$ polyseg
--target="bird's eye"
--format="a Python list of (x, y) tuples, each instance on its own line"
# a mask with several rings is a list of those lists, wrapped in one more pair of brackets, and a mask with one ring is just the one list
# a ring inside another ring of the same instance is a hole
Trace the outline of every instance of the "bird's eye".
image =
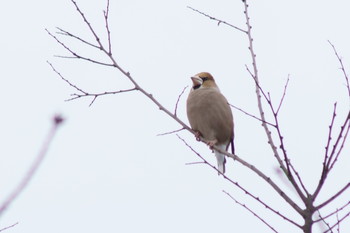
[(195, 85), (197, 86), (193, 86), (194, 91), (195, 90), (199, 88), (200, 88), (201, 85)]
[(209, 78), (205, 77), (200, 78), (204, 81), (202, 82), (209, 80), (207, 79)]

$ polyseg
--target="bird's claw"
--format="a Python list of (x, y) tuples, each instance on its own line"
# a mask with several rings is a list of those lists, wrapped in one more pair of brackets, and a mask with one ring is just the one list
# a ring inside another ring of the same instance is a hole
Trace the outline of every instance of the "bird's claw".
[(208, 145), (210, 149), (213, 149), (214, 146), (217, 142), (216, 138), (215, 140), (211, 140), (207, 142), (207, 146)]
[(201, 133), (199, 131), (195, 131), (195, 137), (197, 141), (200, 141)]

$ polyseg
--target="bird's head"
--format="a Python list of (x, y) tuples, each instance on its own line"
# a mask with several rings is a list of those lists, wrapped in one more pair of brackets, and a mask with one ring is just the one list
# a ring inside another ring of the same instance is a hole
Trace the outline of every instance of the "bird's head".
[(194, 90), (205, 87), (216, 87), (217, 89), (217, 86), (213, 77), (210, 73), (206, 72), (201, 72), (191, 77), (193, 84), (193, 90)]

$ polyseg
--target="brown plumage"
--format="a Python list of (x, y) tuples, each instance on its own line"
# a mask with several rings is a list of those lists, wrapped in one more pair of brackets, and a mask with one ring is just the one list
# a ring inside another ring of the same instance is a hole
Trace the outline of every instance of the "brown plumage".
[[(200, 136), (209, 141), (208, 145), (211, 146), (215, 145), (222, 150), (227, 151), (229, 145), (231, 142), (232, 152), (234, 155), (234, 147), (233, 140), (234, 136), (233, 127), (233, 118), (231, 109), (225, 97), (221, 93), (215, 82), (215, 81), (211, 74), (206, 72), (202, 72), (192, 77), (193, 86), (187, 100), (187, 115), (191, 126), (194, 131), (198, 132)], [(214, 150), (218, 163), (218, 169), (221, 173), (225, 173), (225, 155)]]

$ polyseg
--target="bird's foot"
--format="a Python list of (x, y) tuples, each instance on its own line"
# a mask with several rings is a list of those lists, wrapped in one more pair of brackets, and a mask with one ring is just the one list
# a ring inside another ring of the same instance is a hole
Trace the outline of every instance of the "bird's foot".
[(210, 149), (213, 149), (213, 147), (217, 142), (216, 138), (215, 140), (211, 140), (207, 142), (207, 146), (208, 145)]
[(200, 141), (201, 133), (199, 131), (195, 131), (195, 136), (197, 141)]

